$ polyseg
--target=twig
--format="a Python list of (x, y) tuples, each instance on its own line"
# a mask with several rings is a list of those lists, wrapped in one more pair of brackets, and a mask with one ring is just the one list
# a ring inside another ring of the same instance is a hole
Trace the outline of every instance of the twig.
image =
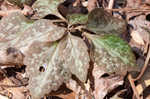
[(118, 11), (131, 12), (150, 12), (150, 9), (139, 9), (141, 8), (137, 9), (129, 8), (125, 8), (113, 9), (108, 9), (108, 8), (105, 10), (112, 11)]
[(15, 85), (8, 85), (0, 84), (0, 87), (6, 87), (10, 88), (11, 87), (12, 88), (25, 86), (28, 84)]
[(114, 5), (114, 0), (110, 0), (109, 2), (108, 9), (112, 9)]
[(140, 97), (136, 89), (133, 78), (132, 77), (130, 73), (128, 76), (128, 79), (131, 85), (133, 91), (137, 99), (140, 99)]

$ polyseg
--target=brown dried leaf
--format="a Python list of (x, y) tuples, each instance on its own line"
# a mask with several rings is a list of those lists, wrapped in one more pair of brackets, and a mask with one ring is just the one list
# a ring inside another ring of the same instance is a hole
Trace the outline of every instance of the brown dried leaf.
[(118, 86), (123, 84), (123, 77), (119, 76), (112, 76), (104, 78), (101, 77), (104, 72), (99, 66), (95, 65), (94, 67), (93, 74), (95, 81), (94, 80), (95, 84), (95, 89), (94, 93), (95, 99), (103, 99), (108, 92), (109, 92)]
[(141, 37), (138, 31), (132, 31), (131, 34), (132, 38), (136, 43), (140, 45), (144, 45), (144, 41), (142, 37), (142, 35)]
[[(147, 50), (148, 46), (148, 45), (150, 41), (150, 36), (149, 32), (150, 34), (149, 30), (150, 22), (145, 19), (145, 15), (141, 15), (136, 17), (132, 20), (128, 20), (130, 21), (128, 23), (132, 26), (133, 30), (131, 31), (136, 31), (135, 34), (135, 35), (139, 35), (139, 36), (143, 41), (141, 42), (144, 42), (144, 46), (143, 43), (138, 44), (137, 41), (139, 42), (140, 41), (136, 39), (136, 36), (134, 36), (131, 34), (132, 37), (129, 43), (130, 45), (131, 46), (135, 48), (137, 48), (141, 50), (142, 52), (144, 48), (144, 53), (146, 53), (148, 49)], [(138, 55), (139, 53), (139, 52), (135, 50), (135, 53), (136, 51)], [(143, 45), (140, 45), (141, 44)]]

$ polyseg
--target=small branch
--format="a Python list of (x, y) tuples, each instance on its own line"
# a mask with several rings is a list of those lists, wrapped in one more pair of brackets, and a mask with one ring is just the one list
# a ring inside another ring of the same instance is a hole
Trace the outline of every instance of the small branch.
[(112, 11), (118, 11), (131, 12), (150, 12), (150, 9), (137, 9), (129, 8), (125, 8), (113, 9), (108, 9), (108, 8), (105, 10)]
[(128, 76), (128, 79), (132, 88), (133, 91), (137, 99), (140, 99), (140, 97), (135, 86), (134, 81), (130, 73)]
[(0, 88), (1, 87), (13, 88), (25, 86), (28, 84), (15, 85), (8, 85), (0, 84)]
[(109, 2), (108, 9), (113, 9), (114, 4), (114, 0), (110, 0)]

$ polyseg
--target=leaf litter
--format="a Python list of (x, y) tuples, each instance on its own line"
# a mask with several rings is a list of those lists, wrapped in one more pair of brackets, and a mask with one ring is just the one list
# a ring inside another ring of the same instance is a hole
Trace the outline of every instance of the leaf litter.
[[(112, 98), (116, 97), (121, 99), (126, 97), (130, 98), (136, 96), (137, 99), (141, 98), (138, 92), (139, 89), (135, 87), (134, 81), (138, 81), (144, 77), (146, 68), (148, 68), (149, 54), (145, 57), (149, 50), (148, 48), (149, 42), (149, 21), (146, 19), (148, 16), (147, 9), (150, 7), (144, 3), (137, 2), (137, 6), (133, 9), (127, 8), (133, 5), (133, 0), (127, 0), (127, 5), (122, 6), (120, 2), (100, 2), (97, 0), (92, 1), (76, 0), (60, 0), (62, 1), (56, 0), (29, 0), (25, 1), (11, 0), (6, 0), (11, 5), (18, 6), (19, 10), (15, 11), (13, 9), (11, 13), (0, 12), (1, 17), (0, 24), (0, 63), (1, 67), (6, 67), (1, 69), (3, 76), (0, 76), (3, 79), (0, 81), (6, 81), (6, 77), (9, 80), (10, 78), (17, 79), (16, 76), (20, 71), (23, 79), (19, 79), (18, 86), (11, 79), (9, 82), (13, 83), (13, 85), (4, 83), (5, 84), (0, 85), (1, 88), (6, 87), (0, 93), (10, 99), (10, 96), (2, 92), (6, 91), (14, 95), (11, 98), (16, 99), (22, 98), (40, 99), (47, 96), (51, 96), (53, 92), (58, 92), (61, 85), (65, 84), (75, 93), (69, 99), (95, 99), (101, 99), (105, 98), (115, 89), (120, 86), (122, 86), (120, 90), (116, 91)], [(21, 83), (24, 78), (29, 78), (27, 85), (21, 85), (26, 89), (19, 90), (20, 87), (19, 82)], [(116, 18), (114, 10), (124, 15), (127, 15), (127, 19), (121, 18), (122, 17)], [(27, 5), (33, 10), (33, 13), (25, 12), (21, 9)], [(145, 61), (143, 68), (136, 60), (143, 57)], [(128, 89), (132, 88), (133, 92), (120, 98), (120, 94), (130, 92)], [(82, 2), (89, 2), (88, 6), (83, 7)], [(7, 69), (13, 69), (15, 70), (8, 75)], [(137, 50), (134, 50), (135, 47), (140, 50), (143, 54), (138, 54)], [(137, 76), (132, 74), (133, 70), (136, 74), (141, 71), (140, 75)], [(147, 10), (138, 9), (138, 5), (142, 5), (142, 8)], [(145, 98), (145, 91), (143, 88), (143, 95)], [(85, 9), (86, 9), (90, 12), (84, 13)], [(66, 23), (68, 27), (61, 26)], [(59, 17), (59, 20), (55, 19), (55, 16)], [(146, 18), (136, 19), (139, 17), (146, 17)], [(144, 15), (139, 14), (138, 12), (144, 13)], [(126, 82), (128, 87), (124, 87)], [(43, 18), (46, 16), (50, 16), (45, 19)], [(129, 82), (124, 79), (128, 78)], [(111, 4), (111, 8), (107, 9)], [(136, 43), (140, 45), (132, 45)], [(8, 88), (12, 88), (12, 90), (8, 90)], [(64, 6), (64, 9), (59, 9)], [(104, 8), (98, 8), (102, 6)], [(128, 35), (131, 35), (131, 39)], [(16, 94), (20, 94), (17, 97)], [(60, 94), (54, 94), (58, 96)], [(128, 42), (130, 38), (129, 45)]]

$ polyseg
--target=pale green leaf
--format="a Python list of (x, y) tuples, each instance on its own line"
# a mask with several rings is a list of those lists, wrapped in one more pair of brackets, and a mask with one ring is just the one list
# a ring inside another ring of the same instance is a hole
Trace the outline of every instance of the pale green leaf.
[(138, 69), (136, 65), (136, 62), (135, 57), (130, 47), (127, 43), (117, 36), (116, 36), (112, 34), (107, 34), (103, 35), (99, 35), (101, 36), (93, 35), (87, 35), (88, 38), (91, 39), (94, 45), (94, 58), (95, 62), (97, 65), (102, 67), (104, 71), (108, 72), (106, 73), (111, 73), (115, 72), (119, 74), (126, 74), (127, 71), (133, 71)]
[(75, 13), (76, 14), (71, 14), (67, 15), (67, 19), (69, 22), (69, 24), (85, 24), (86, 23), (88, 19), (88, 15), (83, 14), (79, 14)]

